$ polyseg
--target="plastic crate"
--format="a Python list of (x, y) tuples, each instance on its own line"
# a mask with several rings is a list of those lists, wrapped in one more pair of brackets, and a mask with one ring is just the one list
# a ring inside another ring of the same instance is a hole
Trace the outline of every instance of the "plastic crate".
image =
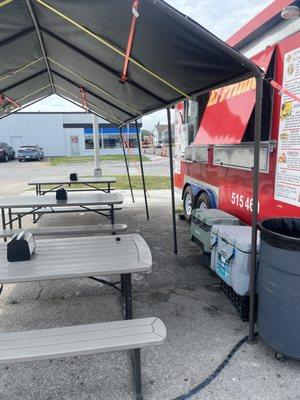
[[(245, 295), (243, 296), (239, 295), (227, 284), (222, 280), (221, 279), (220, 283), (222, 291), (223, 291), (236, 309), (238, 313), (238, 314), (243, 322), (248, 322), (249, 320), (249, 306), (250, 300), (249, 296)], [(257, 318), (257, 296), (255, 296), (255, 321)]]
[(203, 265), (209, 268), (210, 268), (211, 257), (211, 253), (205, 252), (204, 249), (203, 243), (198, 240), (200, 239), (196, 239), (198, 238), (192, 236), (191, 241), (195, 243), (199, 246), (202, 251), (202, 261)]

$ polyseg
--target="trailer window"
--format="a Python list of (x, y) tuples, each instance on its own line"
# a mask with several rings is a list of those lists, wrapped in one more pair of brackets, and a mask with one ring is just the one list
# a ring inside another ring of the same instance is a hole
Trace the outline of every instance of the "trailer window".
[(193, 142), (197, 134), (199, 126), (205, 110), (208, 101), (209, 95), (209, 93), (205, 94), (197, 97), (195, 100), (191, 100), (186, 102), (186, 118), (185, 122), (189, 123), (188, 124), (189, 130), (189, 144)]

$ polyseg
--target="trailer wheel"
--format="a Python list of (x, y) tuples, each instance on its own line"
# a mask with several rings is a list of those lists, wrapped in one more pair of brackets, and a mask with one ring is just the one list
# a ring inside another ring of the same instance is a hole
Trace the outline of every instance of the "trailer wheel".
[(190, 223), (191, 221), (192, 209), (193, 211), (195, 200), (194, 202), (194, 197), (190, 186), (187, 186), (184, 192), (183, 197), (183, 205), (184, 215), (187, 222)]
[(202, 211), (206, 209), (208, 209), (212, 208), (212, 205), (209, 197), (207, 193), (203, 192), (202, 192), (198, 198), (196, 205), (196, 209), (200, 209)]

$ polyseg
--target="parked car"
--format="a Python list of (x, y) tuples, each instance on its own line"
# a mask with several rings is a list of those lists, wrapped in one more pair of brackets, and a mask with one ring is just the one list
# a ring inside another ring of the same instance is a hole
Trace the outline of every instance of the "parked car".
[(5, 162), (7, 162), (10, 158), (12, 161), (15, 157), (15, 152), (13, 148), (6, 143), (2, 142), (0, 142), (0, 161)]
[(25, 146), (20, 146), (19, 150), (18, 151), (18, 156), (19, 162), (27, 160), (35, 160), (40, 161), (38, 160), (44, 159), (44, 153), (42, 148), (37, 145), (29, 145)]

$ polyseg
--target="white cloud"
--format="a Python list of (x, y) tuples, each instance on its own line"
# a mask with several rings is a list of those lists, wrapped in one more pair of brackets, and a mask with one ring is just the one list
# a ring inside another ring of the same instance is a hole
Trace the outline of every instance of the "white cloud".
[[(184, 14), (192, 18), (221, 39), (226, 40), (247, 22), (263, 9), (269, 5), (273, 0), (244, 0), (229, 0), (225, 1), (215, 0), (165, 0), (171, 5)], [(78, 111), (78, 107), (61, 99), (56, 96), (52, 96), (28, 108), (25, 111)], [(152, 129), (157, 122), (166, 123), (166, 111), (162, 110), (143, 117), (143, 125), (148, 129)]]

